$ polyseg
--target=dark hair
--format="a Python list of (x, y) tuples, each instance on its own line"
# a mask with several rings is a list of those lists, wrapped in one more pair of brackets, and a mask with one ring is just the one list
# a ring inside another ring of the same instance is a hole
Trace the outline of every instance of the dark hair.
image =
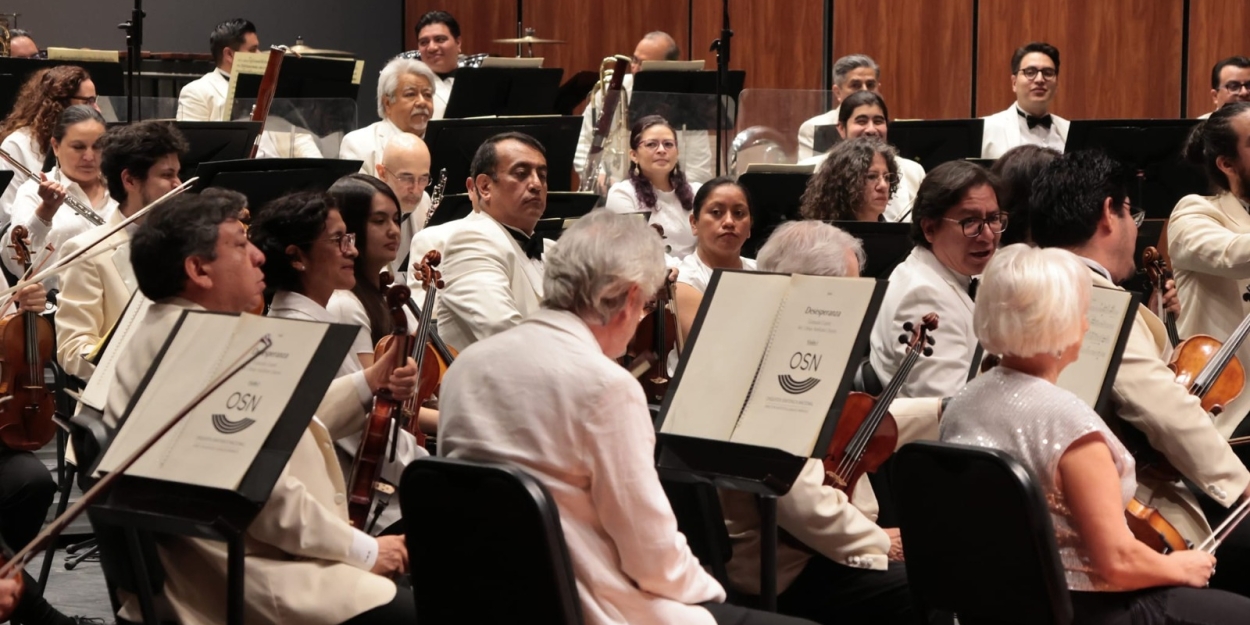
[[(656, 195), (655, 188), (637, 163), (631, 161), (629, 168), (629, 179), (633, 184), (636, 200), (648, 209), (654, 209), (656, 205)], [(669, 180), (683, 209), (688, 212), (693, 208), (693, 192), (681, 167), (679, 162), (669, 174)], [(630, 142), (630, 150), (639, 150), (642, 134), (651, 127), (663, 125), (673, 132), (674, 142), (678, 141), (676, 132), (666, 119), (658, 115), (648, 115), (637, 120), (631, 129)]]
[(253, 34), (257, 32), (254, 24), (246, 19), (236, 18), (218, 24), (210, 34), (210, 48), (214, 64), (220, 64), (226, 48), (238, 51), (245, 43), (247, 34)]
[(492, 180), (497, 180), (497, 174), (496, 169), (498, 161), (497, 144), (507, 140), (515, 140), (535, 149), (546, 159), (546, 151), (542, 144), (536, 139), (530, 135), (518, 132), (507, 132), (494, 135), (480, 145), (474, 155), (470, 168), (470, 177), (475, 180), (478, 175), (485, 174), (490, 176)]
[(1027, 144), (1010, 149), (999, 158), (990, 170), (999, 178), (1002, 189), (999, 206), (1001, 210), (1009, 214), (1011, 218), (1000, 240), (1000, 247), (1016, 243), (1028, 241), (1030, 196), (1033, 183), (1044, 167), (1062, 154), (1054, 149)]
[(33, 37), (29, 31), (25, 29), (14, 28), (9, 30), (10, 36), (10, 41), (17, 38), (22, 37), (30, 38), (33, 42)]
[(1037, 246), (1069, 248), (1084, 244), (1093, 236), (1103, 213), (1102, 205), (1109, 197), (1113, 208), (1118, 214), (1123, 208), (1134, 173), (1099, 150), (1084, 150), (1060, 156), (1047, 165), (1033, 183), (1030, 199), (1030, 233)]
[(186, 258), (197, 256), (211, 260), (215, 259), (219, 225), (230, 220), (237, 220), (246, 203), (246, 198), (238, 192), (217, 188), (210, 188), (198, 194), (184, 193), (153, 208), (131, 239), (131, 262), (141, 292), (154, 302), (184, 293), (188, 276), (183, 265)]
[(156, 161), (170, 154), (176, 154), (180, 158), (186, 154), (189, 145), (179, 130), (170, 122), (150, 120), (114, 127), (103, 136), (101, 170), (106, 179), (110, 195), (119, 203), (127, 201), (127, 193), (121, 175), (126, 171), (139, 180), (146, 180), (152, 167)]
[(931, 249), (931, 244), (924, 235), (923, 224), (925, 220), (941, 220), (949, 210), (961, 202), (967, 192), (982, 185), (990, 185), (997, 199), (1002, 195), (998, 178), (988, 170), (979, 165), (968, 161), (957, 160), (944, 163), (927, 172), (917, 192), (913, 205), (912, 224), (910, 230), (911, 241), (916, 245)]
[(1238, 144), (1240, 140), (1236, 131), (1232, 126), (1232, 120), (1242, 114), (1250, 111), (1250, 102), (1230, 102), (1210, 115), (1208, 119), (1199, 121), (1192, 130), (1182, 152), (1186, 160), (1202, 169), (1205, 173), (1209, 183), (1214, 190), (1231, 191), (1231, 186), (1225, 174), (1218, 166), (1218, 158), (1222, 156), (1234, 162), (1239, 161)]
[(1050, 44), (1043, 42), (1031, 42), (1017, 49), (1014, 53), (1011, 60), (1011, 70), (1013, 75), (1019, 71), (1023, 57), (1030, 53), (1040, 53), (1044, 54), (1050, 58), (1054, 64), (1056, 74), (1059, 74), (1060, 64), (1060, 54), (1057, 48)]
[(367, 260), (365, 252), (368, 248), (368, 222), (372, 209), (373, 198), (381, 193), (393, 202), (396, 208), (396, 223), (400, 214), (400, 204), (393, 190), (382, 181), (372, 176), (358, 173), (345, 176), (334, 183), (327, 192), (338, 209), (349, 233), (355, 234), (357, 248), (360, 252), (355, 261), (355, 271), (356, 283), (352, 290), (363, 306), (370, 323), (372, 340), (375, 344), (384, 336), (391, 333), (393, 326), (377, 276), (368, 274), (365, 268)]
[(726, 176), (721, 176), (713, 179), (703, 184), (695, 195), (693, 202), (693, 215), (697, 218), (702, 208), (707, 201), (710, 194), (718, 188), (725, 185), (732, 185), (739, 188), (745, 198), (749, 214), (753, 217), (754, 213), (752, 198), (747, 188), (740, 185), (737, 181), (730, 177)]
[(845, 128), (847, 123), (852, 116), (855, 109), (864, 106), (877, 106), (881, 108), (883, 115), (888, 122), (889, 117), (887, 105), (883, 97), (874, 92), (866, 90), (859, 90), (842, 100), (839, 106), (839, 124)]
[(46, 154), (50, 151), (50, 143), (54, 126), (69, 103), (69, 99), (77, 92), (82, 83), (91, 79), (86, 70), (74, 65), (61, 65), (43, 71), (32, 76), (19, 91), (14, 107), (0, 128), (0, 140), (22, 128), (30, 126), (34, 143), (40, 151)]
[[(1216, 63), (1213, 67), (1211, 75), (1211, 86), (1213, 90), (1217, 90), (1221, 87), (1219, 75), (1224, 67), (1231, 66), (1243, 69), (1250, 69), (1250, 58), (1243, 56), (1232, 56), (1223, 59)], [(15, 33), (14, 37), (18, 36)]]
[(415, 35), (419, 38), (420, 31), (427, 26), (434, 24), (445, 24), (454, 39), (459, 39), (461, 36), (460, 26), (454, 17), (448, 12), (439, 10), (435, 10), (424, 13), (419, 19), (415, 27)]
[[(840, 142), (833, 147), (817, 171), (809, 180), (801, 198), (800, 213), (806, 219), (837, 220), (857, 220), (857, 213), (864, 201), (864, 190), (863, 177), (872, 166), (875, 156), (879, 154), (885, 158), (888, 172), (897, 176), (899, 169), (895, 150), (879, 138), (862, 136), (851, 140)], [(892, 198), (898, 187), (897, 180), (890, 184), (889, 194)]]
[(302, 293), (303, 289), (300, 279), (300, 273), (295, 270), (286, 251), (288, 246), (294, 245), (307, 253), (324, 231), (330, 211), (336, 208), (332, 197), (323, 192), (298, 192), (279, 197), (267, 203), (250, 226), (248, 232), (249, 239), (265, 256), (267, 261), (262, 268), (269, 295), (278, 290)]

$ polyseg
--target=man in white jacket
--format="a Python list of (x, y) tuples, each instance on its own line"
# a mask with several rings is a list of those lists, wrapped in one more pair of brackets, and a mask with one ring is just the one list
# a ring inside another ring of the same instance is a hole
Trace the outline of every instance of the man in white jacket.
[(1048, 43), (1032, 42), (1016, 50), (1011, 61), (1011, 83), (1017, 100), (1007, 109), (985, 118), (982, 147), (982, 158), (995, 159), (1018, 145), (1033, 144), (1063, 152), (1068, 134), (1069, 121), (1051, 113), (1051, 105), (1057, 93), (1059, 81), (1060, 58), (1058, 49)]
[(246, 19), (237, 18), (218, 24), (210, 35), (210, 45), (215, 65), (214, 70), (184, 86), (180, 93), (176, 118), (180, 121), (220, 121), (224, 118), (230, 73), (236, 52), (258, 52), (260, 47), (255, 25)]

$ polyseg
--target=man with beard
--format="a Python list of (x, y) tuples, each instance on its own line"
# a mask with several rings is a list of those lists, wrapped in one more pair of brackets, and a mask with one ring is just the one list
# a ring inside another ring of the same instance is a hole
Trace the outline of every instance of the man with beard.
[(404, 132), (423, 137), (434, 110), (436, 76), (425, 63), (412, 59), (394, 58), (380, 72), (377, 93), (378, 116), (382, 119), (366, 127), (347, 133), (341, 144), (339, 158), (363, 160), (361, 174), (374, 175), (377, 163), (382, 162), (384, 150), (389, 138)]
[[(107, 215), (105, 223), (68, 240), (61, 251), (63, 257), (74, 253), (147, 205), (179, 185), (180, 157), (189, 147), (179, 131), (169, 122), (146, 121), (113, 128), (103, 138), (101, 170), (106, 179), (110, 195), (118, 202), (118, 210)], [(63, 277), (56, 322), (58, 361), (68, 373), (85, 380), (91, 377), (95, 366), (85, 359), (119, 319), (137, 286), (129, 259), (129, 244), (66, 269)], [(100, 245), (129, 240), (129, 229), (122, 229)]]
[(400, 251), (390, 269), (396, 276), (405, 271), (410, 264), (409, 247), (415, 234), (424, 228), (432, 198), (423, 190), (431, 183), (430, 170), (431, 157), (427, 147), (422, 139), (409, 133), (401, 133), (389, 138), (380, 161), (375, 167), (375, 175), (393, 190), (400, 203)]
[(985, 118), (983, 137), (982, 158), (995, 159), (1018, 145), (1031, 144), (1049, 148), (1063, 152), (1068, 134), (1069, 121), (1051, 113), (1050, 106), (1057, 92), (1060, 58), (1058, 49), (1048, 43), (1032, 42), (1016, 50), (1011, 61), (1012, 88), (1018, 100), (1008, 109)]
[[(1212, 70), (1211, 82), (1213, 103), (1216, 111), (1230, 102), (1250, 102), (1250, 58), (1243, 56), (1234, 56), (1223, 59), (1215, 64)], [(1200, 116), (1199, 119), (1206, 119), (1212, 116), (1210, 112)]]

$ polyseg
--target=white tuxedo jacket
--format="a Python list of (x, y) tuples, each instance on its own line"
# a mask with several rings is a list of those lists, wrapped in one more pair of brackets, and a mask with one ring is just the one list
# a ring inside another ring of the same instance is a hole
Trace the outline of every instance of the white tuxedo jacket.
[(340, 146), (339, 159), (352, 160), (358, 159), (364, 161), (360, 172), (367, 175), (376, 176), (376, 170), (375, 165), (382, 161), (383, 152), (390, 137), (398, 134), (402, 131), (386, 118), (368, 126), (351, 132), (344, 137)]
[(1008, 109), (984, 118), (984, 124), (982, 148), (982, 158), (996, 159), (1012, 148), (1029, 143), (1052, 147), (1062, 152), (1068, 136), (1070, 121), (1052, 114), (1053, 123), (1050, 132), (1050, 137), (1044, 142), (1039, 137), (1023, 135), (1017, 105), (1013, 103)]
[(200, 78), (185, 85), (179, 95), (176, 117), (177, 121), (222, 121), (226, 112), (225, 108), (229, 81), (220, 71), (214, 69)]
[[(57, 348), (58, 361), (67, 372), (86, 381), (93, 374), (95, 366), (84, 359), (119, 320), (137, 286), (129, 258), (129, 244), (114, 250), (91, 258), (66, 270), (62, 278), (56, 318)], [(119, 211), (113, 211), (106, 222), (68, 240), (61, 251), (62, 254), (73, 254), (125, 219)], [(129, 230), (123, 229), (102, 242), (101, 247), (121, 240), (129, 240)]]

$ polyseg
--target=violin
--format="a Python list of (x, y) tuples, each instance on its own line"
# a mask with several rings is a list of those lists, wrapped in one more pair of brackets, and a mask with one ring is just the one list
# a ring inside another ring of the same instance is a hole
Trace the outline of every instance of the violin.
[[(374, 509), (373, 500), (376, 492), (393, 492), (393, 488), (379, 482), (389, 440), (391, 444), (389, 454), (393, 461), (395, 453), (394, 442), (398, 437), (398, 425), (402, 416), (404, 402), (395, 398), (388, 387), (383, 386), (375, 392), (374, 401), (366, 422), (353, 463), (347, 486), (349, 490), (348, 501), (349, 520), (355, 528), (368, 532), (369, 514)], [(402, 341), (400, 349), (395, 350), (394, 368), (403, 367), (410, 350), (405, 342), (409, 340), (404, 306), (411, 296), (410, 290), (404, 284), (395, 284), (386, 289), (386, 301), (394, 323), (391, 339)]]
[(1240, 395), (1245, 382), (1245, 370), (1235, 354), (1250, 333), (1250, 315), (1247, 315), (1224, 343), (1206, 335), (1195, 335), (1180, 342), (1176, 347), (1168, 366), (1176, 375), (1176, 381), (1188, 388), (1189, 392), (1202, 400), (1202, 407), (1213, 415), (1221, 414), (1226, 406)]
[[(10, 449), (30, 451), (42, 448), (55, 436), (56, 426), (52, 419), (55, 408), (54, 398), (45, 378), (45, 369), (53, 357), (54, 337), (52, 324), (45, 318), (35, 312), (19, 312), (0, 320), (0, 395), (5, 396), (0, 401), (0, 441)], [(30, 271), (31, 259), (26, 228), (20, 225), (12, 227), (11, 240), (17, 261)]]
[(657, 292), (655, 300), (655, 309), (647, 313), (640, 322), (633, 338), (627, 348), (625, 362), (639, 364), (647, 360), (646, 355), (653, 354), (656, 360), (650, 374), (643, 373), (638, 376), (648, 400), (658, 403), (662, 402), (667, 392), (670, 381), (667, 374), (667, 355), (675, 349), (679, 353), (684, 350), (684, 338), (680, 334), (680, 327), (677, 321), (675, 289), (675, 281), (669, 279)]
[(1169, 521), (1168, 522), (1158, 510), (1143, 503), (1136, 498), (1132, 498), (1124, 511), (1129, 528), (1137, 539), (1158, 552), (1165, 554), (1175, 551), (1187, 550), (1192, 546)]
[(908, 322), (903, 325), (905, 333), (899, 336), (900, 343), (908, 345), (906, 354), (896, 374), (878, 398), (862, 392), (849, 392), (830, 444), (829, 451), (824, 459), (825, 484), (843, 491), (850, 497), (862, 474), (873, 472), (891, 455), (897, 446), (897, 424), (888, 409), (920, 357), (932, 355), (933, 337), (929, 334), (937, 329), (939, 319), (936, 313), (926, 314), (919, 325)]
[(1168, 263), (1156, 247), (1151, 246), (1144, 249), (1142, 256), (1142, 265), (1149, 280), (1154, 287), (1157, 294), (1158, 304), (1158, 310), (1154, 311), (1164, 322), (1171, 346), (1176, 347), (1180, 341), (1175, 314), (1165, 309), (1163, 302), (1166, 282), (1173, 279), (1172, 271)]

